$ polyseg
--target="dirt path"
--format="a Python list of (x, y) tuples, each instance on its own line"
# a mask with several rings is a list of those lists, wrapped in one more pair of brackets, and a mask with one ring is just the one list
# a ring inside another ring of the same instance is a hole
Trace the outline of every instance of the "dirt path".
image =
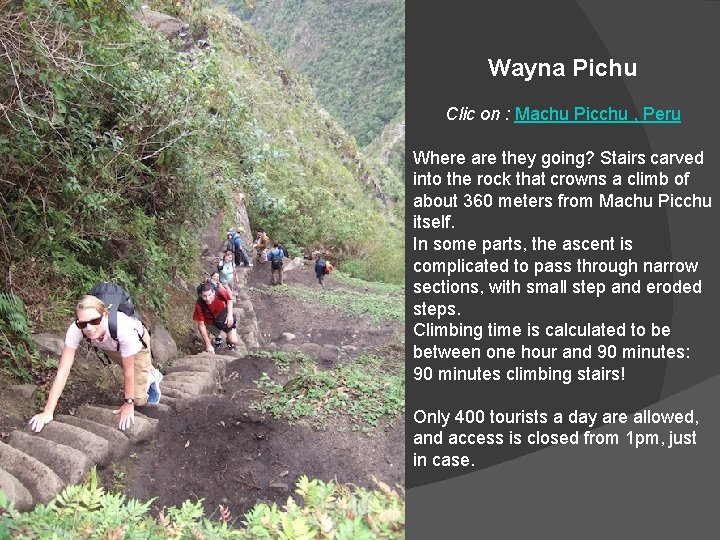
[[(221, 503), (239, 517), (259, 501), (273, 501), (282, 506), (292, 493), (295, 481), (301, 475), (373, 488), (372, 476), (390, 485), (404, 484), (404, 423), (401, 417), (394, 420), (393, 427), (379, 427), (370, 435), (354, 431), (346, 418), (334, 416), (319, 430), (302, 422), (290, 425), (287, 420), (274, 420), (271, 415), (251, 411), (250, 404), (262, 395), (253, 382), (265, 373), (282, 384), (292, 377), (293, 371), (279, 373), (277, 364), (269, 357), (248, 356), (228, 363), (224, 395), (179, 402), (175, 410), (162, 414), (157, 438), (101, 474), (105, 484), (123, 488), (129, 497), (145, 500), (155, 496), (155, 510), (180, 504), (187, 499), (203, 499), (207, 514), (213, 513)], [(250, 294), (266, 350), (301, 350), (310, 356), (320, 369), (329, 369), (343, 362), (353, 362), (358, 355), (369, 352), (384, 354), (392, 349), (396, 362), (403, 352), (397, 349), (397, 336), (402, 330), (400, 323), (378, 323), (340, 313), (319, 302), (310, 302), (267, 293), (270, 276), (268, 265), (255, 264), (249, 276)], [(301, 287), (319, 287), (310, 264), (285, 272), (285, 284)], [(329, 291), (344, 286), (330, 276), (327, 285)], [(296, 337), (289, 341), (281, 335), (288, 332)]]

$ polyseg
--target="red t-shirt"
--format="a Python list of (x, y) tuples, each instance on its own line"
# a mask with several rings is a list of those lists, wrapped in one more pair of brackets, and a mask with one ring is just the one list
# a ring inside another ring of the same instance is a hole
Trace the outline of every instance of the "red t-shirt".
[(200, 298), (196, 303), (192, 319), (199, 322), (203, 320), (206, 325), (213, 325), (217, 316), (225, 309), (227, 301), (231, 300), (230, 293), (224, 289), (217, 288), (215, 291), (215, 297), (210, 305), (206, 304), (212, 316), (211, 317), (207, 310), (200, 305), (200, 302), (205, 302)]

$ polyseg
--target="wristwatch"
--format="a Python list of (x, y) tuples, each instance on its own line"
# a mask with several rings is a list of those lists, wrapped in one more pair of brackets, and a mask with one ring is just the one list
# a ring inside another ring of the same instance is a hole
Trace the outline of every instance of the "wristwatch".
[(130, 404), (134, 404), (134, 399), (132, 398), (125, 398), (124, 401), (125, 403)]

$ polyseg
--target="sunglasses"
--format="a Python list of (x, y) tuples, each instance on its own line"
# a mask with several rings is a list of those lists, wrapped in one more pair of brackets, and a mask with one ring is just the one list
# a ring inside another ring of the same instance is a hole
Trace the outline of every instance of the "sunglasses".
[(82, 321), (76, 320), (75, 322), (76, 326), (80, 329), (84, 329), (89, 324), (95, 326), (99, 325), (101, 322), (103, 318), (101, 315), (100, 317), (87, 321)]

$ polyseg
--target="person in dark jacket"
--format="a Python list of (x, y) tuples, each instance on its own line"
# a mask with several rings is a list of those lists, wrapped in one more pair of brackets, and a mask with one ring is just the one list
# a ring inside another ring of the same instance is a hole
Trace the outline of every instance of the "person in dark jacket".
[(324, 281), (326, 266), (326, 262), (321, 253), (318, 253), (316, 257), (315, 270), (316, 276), (318, 280), (320, 285), (324, 288)]
[(271, 263), (271, 270), (272, 274), (271, 281), (271, 285), (283, 285), (283, 253), (278, 243), (275, 243), (273, 249), (268, 254), (268, 259)]
[(225, 247), (229, 250), (233, 252), (235, 265), (238, 267), (242, 264), (246, 267), (251, 266), (249, 259), (243, 247), (242, 239), (234, 227), (227, 231), (228, 242), (227, 242)]

